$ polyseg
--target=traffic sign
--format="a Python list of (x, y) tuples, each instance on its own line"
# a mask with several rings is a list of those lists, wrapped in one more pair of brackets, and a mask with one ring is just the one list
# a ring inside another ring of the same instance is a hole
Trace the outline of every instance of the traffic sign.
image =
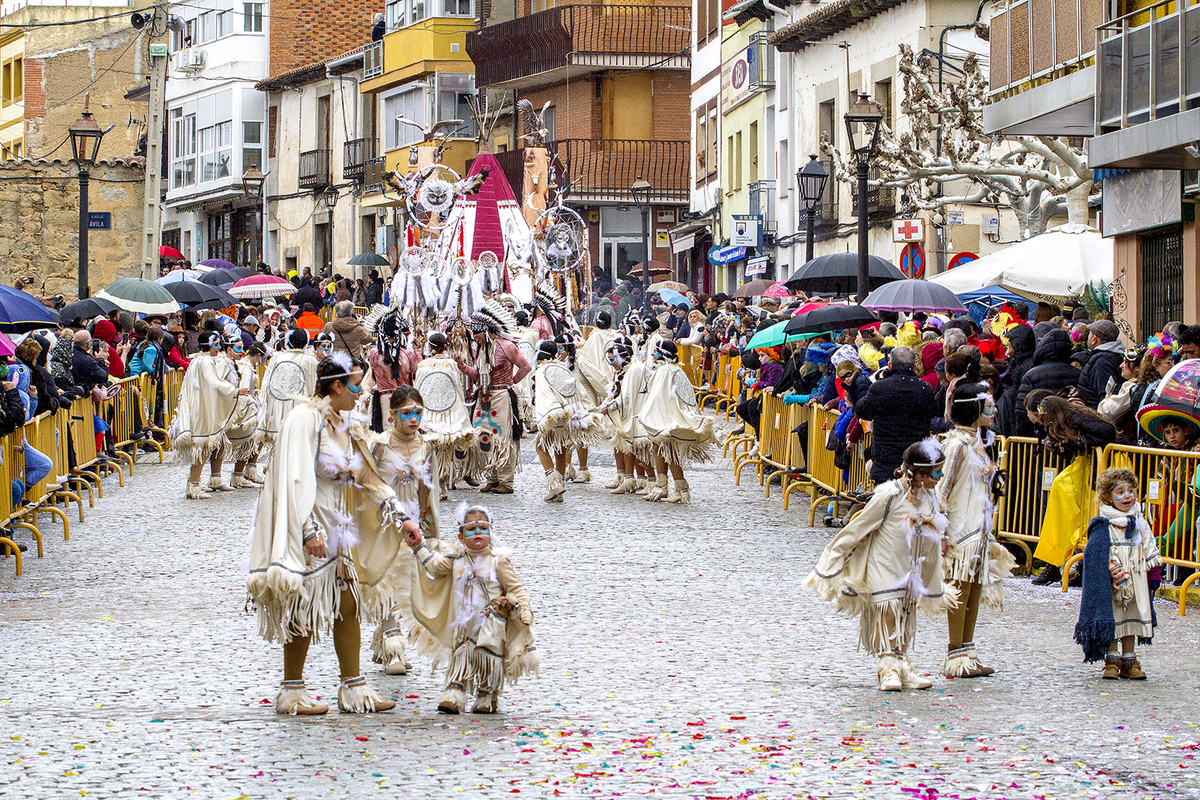
[(904, 245), (900, 258), (900, 267), (905, 276), (912, 279), (918, 279), (923, 277), (925, 266), (925, 254), (922, 246), (918, 243), (914, 242)]

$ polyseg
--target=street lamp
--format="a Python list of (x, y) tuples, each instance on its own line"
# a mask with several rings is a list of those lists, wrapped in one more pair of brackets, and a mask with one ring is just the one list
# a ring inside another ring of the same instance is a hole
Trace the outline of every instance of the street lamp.
[(641, 212), (644, 250), (644, 259), (642, 272), (643, 312), (648, 313), (650, 309), (649, 296), (650, 274), (650, 237), (649, 222), (650, 200), (653, 189), (652, 185), (639, 175), (632, 185), (630, 190)]
[(242, 179), (242, 190), (245, 197), (253, 204), (254, 210), (251, 218), (253, 235), (250, 255), (253, 267), (257, 272), (257, 261), (262, 261), (261, 256), (255, 261), (254, 256), (258, 248), (259, 227), (258, 222), (258, 216), (260, 209), (266, 177), (256, 166), (252, 166), (244, 172)]
[(858, 303), (865, 301), (869, 288), (868, 253), (868, 221), (867, 202), (869, 161), (877, 150), (880, 127), (883, 117), (882, 109), (870, 100), (867, 94), (859, 92), (856, 101), (844, 116), (850, 144), (857, 166), (858, 242)]
[(802, 207), (806, 211), (807, 219), (807, 246), (806, 261), (812, 261), (814, 253), (814, 235), (815, 213), (822, 198), (828, 177), (827, 173), (817, 158), (817, 154), (810, 154), (810, 160), (797, 174), (798, 186)]
[(81, 118), (68, 128), (74, 159), (79, 168), (78, 176), (80, 190), (79, 211), (78, 284), (78, 298), (83, 299), (89, 297), (88, 278), (88, 193), (90, 175), (90, 168), (96, 161), (101, 141), (105, 133), (94, 120), (89, 108), (90, 94), (85, 99), (85, 106)]

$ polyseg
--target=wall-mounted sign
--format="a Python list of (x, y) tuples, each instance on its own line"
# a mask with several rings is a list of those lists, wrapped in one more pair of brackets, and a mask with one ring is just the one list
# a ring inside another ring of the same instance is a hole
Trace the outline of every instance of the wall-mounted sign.
[(730, 240), (730, 246), (752, 247), (759, 248), (760, 244), (759, 234), (761, 218), (757, 216), (743, 215), (735, 215)]
[(745, 270), (745, 276), (748, 278), (760, 276), (765, 274), (767, 270), (769, 258), (765, 255), (755, 257), (748, 260)]
[(88, 229), (93, 230), (111, 230), (111, 212), (88, 212)]
[(978, 259), (976, 254), (968, 252), (960, 252), (953, 257), (947, 266), (948, 270), (953, 269)]
[(893, 220), (892, 225), (894, 242), (905, 242), (924, 241), (925, 237), (924, 228), (924, 218), (915, 218), (913, 219), (905, 219)]
[(709, 250), (708, 255), (710, 263), (718, 265), (723, 265), (731, 263), (746, 256), (746, 248), (733, 246), (723, 247), (714, 246)]
[(911, 242), (903, 248), (900, 258), (900, 268), (907, 278), (917, 279), (923, 277), (925, 266), (925, 254), (923, 248), (919, 243)]
[(947, 211), (945, 217), (946, 221), (946, 225), (961, 225), (965, 224), (964, 212), (960, 211)]

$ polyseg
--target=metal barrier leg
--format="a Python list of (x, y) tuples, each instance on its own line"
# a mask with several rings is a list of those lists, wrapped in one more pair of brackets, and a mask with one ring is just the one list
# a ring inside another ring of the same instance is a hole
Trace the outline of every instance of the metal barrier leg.
[[(115, 451), (118, 456), (123, 458), (129, 467), (129, 476), (132, 477), (134, 468), (134, 458), (128, 453), (122, 450), (117, 450)], [(115, 468), (120, 478), (120, 486), (124, 487), (124, 477), (119, 463), (113, 462)]]
[[(87, 490), (89, 497), (89, 507), (94, 508), (95, 504), (95, 497), (93, 491), (93, 487), (89, 479), (82, 476), (86, 474), (90, 477), (90, 473), (77, 473), (77, 474), (70, 478), (68, 482), (76, 485), (81, 486)], [(82, 513), (82, 504), (81, 511)]]
[[(66, 483), (65, 481), (63, 487), (58, 490), (55, 494), (55, 500), (62, 498), (64, 502), (68, 507), (71, 500), (77, 501), (79, 518), (80, 523), (84, 523), (84, 513), (82, 499), (79, 493), (71, 491), (65, 487)], [(69, 534), (65, 537), (69, 539)]]
[(43, 542), (41, 534), (38, 528), (28, 523), (12, 521), (9, 527), (25, 529), (30, 531), (37, 544), (38, 556), (41, 559), (44, 555)]
[(1083, 559), (1083, 553), (1076, 553), (1068, 558), (1062, 569), (1062, 591), (1067, 593), (1069, 586), (1069, 579), (1070, 569), (1077, 563)]
[(43, 510), (57, 516), (60, 520), (64, 529), (64, 540), (69, 540), (69, 521), (65, 512), (54, 505), (48, 505), (41, 510)]
[(1200, 572), (1193, 572), (1193, 574), (1187, 577), (1179, 589), (1179, 616), (1184, 616), (1186, 612), (1187, 593), (1193, 582), (1200, 578)]
[(23, 572), (23, 567), (22, 556), (19, 548), (13, 540), (5, 537), (0, 537), (0, 547), (6, 548), (6, 553), (10, 553), (16, 557), (16, 566), (15, 575), (20, 576)]
[(740, 478), (741, 470), (748, 464), (754, 463), (757, 464), (762, 462), (746, 453), (745, 456), (740, 462), (735, 462), (734, 475), (735, 473), (735, 485), (740, 485)]
[(795, 489), (803, 490), (807, 484), (804, 479), (789, 476), (786, 486), (783, 492), (783, 509), (788, 511), (789, 505), (789, 497), (791, 492)]
[(1022, 565), (1025, 575), (1032, 575), (1033, 554), (1032, 550), (1027, 543), (1020, 539), (1015, 539), (1005, 538), (1002, 540), (998, 538), (1001, 543), (1010, 543), (1015, 544), (1020, 547), (1024, 554), (1025, 559)]

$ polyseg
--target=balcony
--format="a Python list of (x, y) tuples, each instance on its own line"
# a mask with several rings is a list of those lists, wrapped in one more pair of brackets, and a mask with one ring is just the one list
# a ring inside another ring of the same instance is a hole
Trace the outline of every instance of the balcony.
[(319, 149), (300, 153), (299, 160), (299, 177), (298, 184), (300, 189), (320, 190), (330, 185), (330, 157), (331, 151), (327, 149)]
[(380, 156), (363, 161), (362, 169), (362, 180), (365, 194), (379, 193), (383, 191), (387, 173), (386, 156)]
[(1103, 20), (1104, 0), (1008, 0), (998, 4), (990, 22), (989, 92), (993, 97), (1010, 95), (1073, 72), (1084, 66), (1094, 53), (1094, 30)]
[(515, 88), (604, 69), (637, 68), (689, 69), (690, 61), (691, 5), (624, 5), (591, 3), (564, 5), (467, 33), (466, 49), (474, 64), (477, 85)]
[(763, 233), (772, 234), (776, 233), (775, 204), (776, 181), (772, 179), (755, 181), (749, 184), (749, 214), (761, 218)]
[(769, 32), (759, 32), (751, 36), (748, 50), (749, 60), (749, 89), (754, 92), (765, 91), (775, 86), (775, 50), (768, 42)]
[(364, 60), (362, 80), (366, 80), (378, 77), (384, 74), (384, 41), (376, 41), (364, 46), (363, 54)]
[(376, 157), (377, 145), (377, 139), (372, 137), (352, 140), (344, 143), (343, 171), (342, 176), (343, 180), (363, 181), (364, 176), (364, 164)]
[(554, 154), (559, 184), (567, 189), (568, 202), (633, 202), (629, 187), (641, 176), (653, 186), (651, 201), (655, 203), (687, 203), (689, 199), (689, 154), (692, 144), (687, 140), (601, 140), (565, 139), (550, 143), (547, 148)]
[[(896, 187), (889, 187), (869, 186), (867, 192), (867, 212), (869, 217), (882, 217), (894, 215), (896, 206)], [(858, 207), (857, 184), (851, 184), (851, 216), (857, 218), (859, 214)], [(871, 180), (879, 179), (879, 171), (875, 168), (871, 168), (869, 175)]]

